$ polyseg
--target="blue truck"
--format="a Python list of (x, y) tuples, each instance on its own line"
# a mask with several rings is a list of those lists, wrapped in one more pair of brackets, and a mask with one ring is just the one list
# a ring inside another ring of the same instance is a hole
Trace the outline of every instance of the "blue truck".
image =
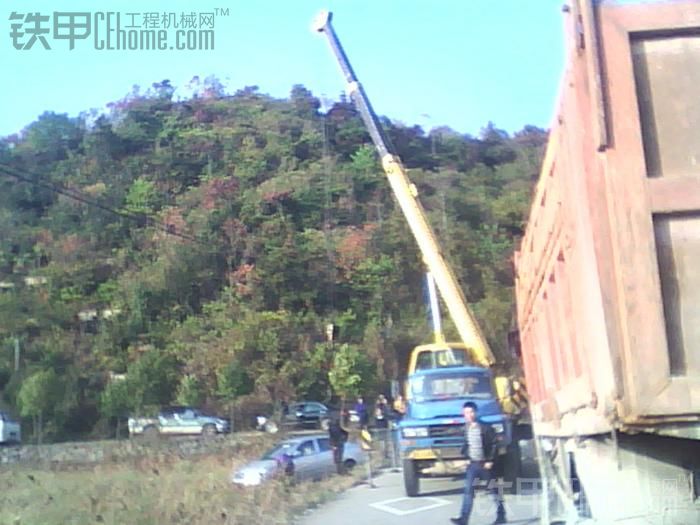
[(455, 476), (465, 472), (466, 464), (461, 452), (464, 441), (464, 419), (462, 415), (463, 404), (469, 400), (477, 404), (479, 420), (483, 423), (491, 425), (496, 435), (499, 455), (497, 465), (506, 482), (513, 483), (518, 474), (520, 457), (517, 442), (513, 437), (513, 427), (510, 417), (503, 412), (496, 393), (490, 369), (472, 366), (455, 367), (418, 370), (407, 378), (408, 411), (399, 425), (399, 441), (403, 467), (403, 474), (406, 496), (413, 497), (419, 494), (421, 478)]

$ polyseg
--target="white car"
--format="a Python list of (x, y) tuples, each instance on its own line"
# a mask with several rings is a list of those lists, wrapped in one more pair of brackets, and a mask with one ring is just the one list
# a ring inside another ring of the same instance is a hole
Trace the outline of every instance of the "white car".
[(20, 424), (12, 419), (7, 413), (0, 411), (0, 443), (5, 444), (17, 444), (21, 442), (21, 431)]
[[(314, 434), (294, 437), (279, 443), (269, 451), (259, 460), (254, 461), (231, 473), (231, 482), (238, 485), (247, 486), (254, 486), (272, 478), (282, 475), (293, 475), (295, 480), (319, 480), (336, 472), (332, 448), (327, 434)], [(347, 442), (344, 448), (343, 460), (346, 470), (350, 470), (356, 465), (363, 463), (367, 460), (366, 454), (357, 443)]]

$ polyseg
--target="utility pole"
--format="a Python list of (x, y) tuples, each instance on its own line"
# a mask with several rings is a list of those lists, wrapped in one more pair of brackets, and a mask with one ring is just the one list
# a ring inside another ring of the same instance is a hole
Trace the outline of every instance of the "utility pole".
[(14, 339), (14, 369), (16, 373), (19, 369), (20, 355), (20, 347), (19, 340), (16, 336)]

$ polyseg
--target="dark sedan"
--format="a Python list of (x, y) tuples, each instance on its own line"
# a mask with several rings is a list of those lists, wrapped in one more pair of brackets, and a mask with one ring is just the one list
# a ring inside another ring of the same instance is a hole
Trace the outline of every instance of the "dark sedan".
[(327, 431), (329, 418), (329, 408), (320, 402), (311, 401), (307, 402), (297, 402), (289, 405), (288, 410), (284, 417), (285, 423), (290, 424), (294, 424), (305, 427), (316, 427)]

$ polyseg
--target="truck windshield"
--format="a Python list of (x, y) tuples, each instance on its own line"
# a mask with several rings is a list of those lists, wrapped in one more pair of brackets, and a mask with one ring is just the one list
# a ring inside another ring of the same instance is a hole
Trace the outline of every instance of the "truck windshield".
[(467, 364), (466, 350), (462, 349), (448, 348), (436, 350), (426, 350), (419, 352), (416, 361), (416, 370), (420, 370), (458, 366), (463, 366)]
[(431, 376), (419, 376), (409, 379), (412, 396), (415, 402), (435, 401), (448, 399), (472, 397), (481, 398), (492, 397), (492, 388), (489, 376), (485, 374), (473, 374), (469, 375), (456, 373), (452, 374), (443, 374)]

